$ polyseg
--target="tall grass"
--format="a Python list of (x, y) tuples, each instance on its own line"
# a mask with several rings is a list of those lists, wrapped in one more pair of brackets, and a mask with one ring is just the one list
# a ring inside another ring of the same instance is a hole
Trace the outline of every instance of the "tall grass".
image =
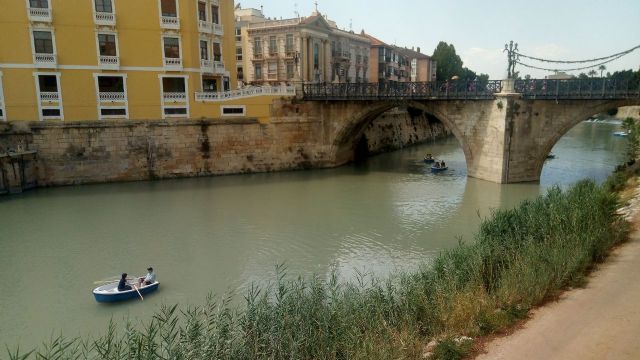
[(421, 359), (425, 344), (435, 338), (443, 340), (433, 355), (440, 358), (458, 358), (465, 353), (456, 347), (454, 337), (459, 335), (478, 336), (496, 331), (525, 316), (531, 307), (553, 297), (563, 288), (583, 284), (585, 275), (593, 264), (603, 259), (611, 246), (626, 237), (627, 225), (616, 214), (617, 196), (590, 181), (583, 181), (564, 191), (557, 187), (550, 189), (545, 195), (523, 203), (513, 210), (496, 210), (481, 225), (475, 241), (441, 253), (434, 262), (409, 273), (398, 273), (385, 280), (364, 274), (351, 283), (340, 283), (335, 272), (326, 279), (315, 277), (305, 279), (288, 277), (283, 267), (279, 267), (274, 281), (271, 285), (251, 287), (244, 296), (244, 305), (232, 306), (230, 297), (208, 298), (203, 306), (180, 309), (176, 306), (162, 306), (150, 322), (138, 326), (109, 324), (105, 335), (91, 339), (53, 339), (45, 348), (26, 354), (7, 349), (8, 359), (347, 359)]

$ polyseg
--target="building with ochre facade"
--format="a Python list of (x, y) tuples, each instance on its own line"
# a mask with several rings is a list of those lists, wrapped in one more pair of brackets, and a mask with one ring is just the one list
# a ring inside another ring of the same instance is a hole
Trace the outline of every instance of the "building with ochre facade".
[(56, 120), (61, 121), (116, 119), (216, 118), (223, 116), (243, 116), (266, 117), (268, 105), (252, 107), (247, 97), (224, 95), (238, 87), (235, 61), (234, 0), (2, 0), (0, 15), (0, 33), (5, 34), (0, 53), (0, 120)]

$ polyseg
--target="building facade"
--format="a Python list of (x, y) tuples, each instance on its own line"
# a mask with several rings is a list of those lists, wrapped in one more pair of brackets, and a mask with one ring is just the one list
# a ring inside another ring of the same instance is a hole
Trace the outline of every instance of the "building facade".
[(436, 80), (436, 62), (432, 60), (430, 56), (420, 53), (420, 48), (418, 47), (417, 51), (410, 49), (387, 44), (380, 40), (370, 35), (363, 32), (362, 35), (370, 39), (371, 43), (371, 58), (376, 60), (372, 62), (371, 69), (371, 82), (424, 82)]
[(260, 10), (252, 9), (237, 9), (236, 14), (237, 31), (238, 35), (237, 52), (242, 60), (238, 61), (237, 68), (242, 70), (244, 82), (257, 85), (290, 83), (295, 81), (312, 82), (367, 82), (369, 77), (369, 63), (370, 43), (369, 39), (349, 31), (340, 30), (336, 24), (316, 11), (310, 17), (278, 20), (266, 18)]
[(0, 15), (0, 33), (7, 34), (0, 49), (0, 120), (71, 120), (120, 119), (209, 118), (242, 113), (246, 115), (247, 110), (229, 109), (210, 101), (221, 98), (211, 93), (235, 89), (237, 84), (233, 0), (2, 0)]

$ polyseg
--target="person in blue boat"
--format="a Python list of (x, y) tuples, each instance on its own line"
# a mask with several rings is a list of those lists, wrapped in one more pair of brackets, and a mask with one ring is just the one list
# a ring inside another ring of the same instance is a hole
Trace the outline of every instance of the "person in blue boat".
[(153, 284), (156, 280), (156, 275), (154, 272), (152, 267), (147, 267), (148, 272), (145, 277), (143, 277), (139, 278), (139, 286), (148, 285), (149, 285)]
[(127, 273), (123, 273), (118, 285), (118, 291), (124, 291), (131, 290), (132, 288), (127, 282)]

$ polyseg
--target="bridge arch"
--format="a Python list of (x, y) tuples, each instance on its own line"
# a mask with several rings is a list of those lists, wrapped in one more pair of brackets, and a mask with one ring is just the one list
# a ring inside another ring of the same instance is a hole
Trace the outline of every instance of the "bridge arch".
[[(536, 180), (539, 180), (547, 156), (559, 140), (571, 129), (581, 122), (594, 115), (605, 112), (610, 109), (626, 106), (640, 105), (640, 99), (630, 99), (626, 100), (606, 100), (585, 102), (580, 100), (574, 101), (565, 101), (561, 103), (564, 107), (565, 111), (555, 113), (554, 121), (550, 123), (550, 127), (548, 131), (543, 131), (550, 136), (541, 136), (542, 141), (537, 148), (539, 150), (535, 152), (535, 172)], [(535, 105), (532, 110), (536, 112)]]
[(419, 101), (405, 101), (401, 102), (387, 101), (371, 101), (352, 111), (344, 118), (338, 122), (338, 128), (335, 133), (332, 145), (334, 152), (334, 157), (338, 165), (352, 161), (355, 147), (358, 141), (362, 136), (367, 126), (374, 120), (386, 112), (398, 106), (404, 106), (418, 109), (438, 119), (446, 128), (452, 132), (462, 146), (466, 158), (468, 159), (472, 154), (470, 149), (464, 140), (464, 135), (452, 117), (450, 117), (442, 105), (440, 101), (421, 102)]

